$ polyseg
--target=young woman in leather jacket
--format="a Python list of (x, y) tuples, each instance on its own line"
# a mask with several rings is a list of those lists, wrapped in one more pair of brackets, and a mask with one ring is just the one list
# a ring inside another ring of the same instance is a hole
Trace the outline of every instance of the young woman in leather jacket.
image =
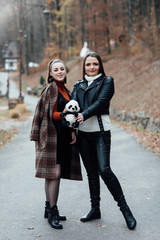
[(79, 150), (87, 173), (89, 185), (91, 204), (91, 209), (89, 213), (81, 218), (80, 221), (85, 222), (101, 218), (100, 205), (100, 188), (99, 175), (100, 175), (120, 209), (130, 230), (134, 230), (136, 226), (136, 221), (132, 214), (132, 213), (126, 202), (121, 186), (117, 178), (111, 169), (110, 164), (110, 155), (111, 139), (110, 126), (109, 111), (110, 101), (114, 93), (114, 81), (112, 77), (107, 77), (105, 74), (102, 61), (99, 55), (94, 52), (90, 52), (84, 59), (83, 66), (83, 80), (76, 82), (73, 88), (72, 99), (78, 101), (81, 111), (78, 115), (77, 120), (80, 124), (78, 132), (78, 136)]

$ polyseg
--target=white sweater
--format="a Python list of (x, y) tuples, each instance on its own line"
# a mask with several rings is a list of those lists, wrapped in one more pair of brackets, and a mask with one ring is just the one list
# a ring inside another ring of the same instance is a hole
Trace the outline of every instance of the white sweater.
[[(80, 131), (89, 132), (95, 132), (100, 131), (99, 123), (98, 122), (97, 115), (95, 115), (91, 117), (86, 120), (81, 124), (79, 125), (79, 129)], [(101, 115), (102, 121), (104, 127), (104, 131), (107, 131), (111, 129), (110, 118), (109, 120), (109, 115)], [(90, 77), (86, 75), (85, 74), (85, 78), (88, 82), (88, 87), (93, 81), (101, 76), (101, 74), (99, 74), (93, 77)]]

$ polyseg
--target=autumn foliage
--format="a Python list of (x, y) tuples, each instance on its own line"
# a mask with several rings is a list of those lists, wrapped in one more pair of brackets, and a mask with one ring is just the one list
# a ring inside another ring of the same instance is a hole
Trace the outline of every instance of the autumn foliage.
[(111, 1), (103, 0), (95, 1), (97, 0), (76, 0), (54, 1), (48, 0), (48, 4), (50, 9), (51, 14), (50, 37), (48, 45), (45, 52), (47, 57), (59, 57), (65, 59), (67, 59), (78, 54), (79, 53), (84, 41), (87, 41), (90, 49), (97, 52), (102, 55), (109, 55), (114, 48), (120, 48), (125, 56), (138, 55), (143, 55), (145, 54), (150, 57), (159, 56), (160, 50), (160, 42), (158, 41), (160, 33), (160, 4), (156, 1), (142, 0), (144, 1), (122, 0), (115, 0)]

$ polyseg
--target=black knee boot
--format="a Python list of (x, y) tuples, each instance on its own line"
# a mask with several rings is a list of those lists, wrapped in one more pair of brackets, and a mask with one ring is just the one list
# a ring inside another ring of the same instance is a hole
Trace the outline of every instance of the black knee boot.
[(60, 223), (59, 217), (59, 213), (56, 205), (52, 207), (50, 207), (48, 215), (48, 222), (51, 226), (53, 228), (57, 229), (61, 229), (63, 228), (61, 224)]
[(81, 218), (80, 221), (85, 222), (91, 221), (92, 220), (101, 218), (100, 205), (100, 192), (99, 175), (97, 174), (93, 174), (95, 175), (89, 175), (88, 178), (90, 194), (91, 204), (91, 208), (90, 212)]
[(123, 193), (121, 186), (117, 178), (114, 174), (110, 168), (108, 168), (108, 172), (107, 173), (102, 175), (102, 178), (107, 186), (114, 199), (118, 204), (127, 224), (127, 225), (130, 230), (134, 230), (136, 226), (136, 221), (132, 214), (132, 213), (127, 204), (124, 196)]
[[(45, 207), (44, 218), (48, 218), (48, 215), (50, 207), (50, 202), (48, 201), (45, 202)], [(60, 215), (59, 216), (59, 220), (61, 221), (65, 221), (66, 220), (66, 216)]]
[(136, 226), (137, 222), (136, 224), (136, 219), (134, 218), (132, 213), (126, 202), (124, 195), (123, 195), (119, 198), (118, 203), (119, 208), (120, 206), (120, 211), (121, 211), (125, 219), (127, 225), (130, 230), (134, 230)]

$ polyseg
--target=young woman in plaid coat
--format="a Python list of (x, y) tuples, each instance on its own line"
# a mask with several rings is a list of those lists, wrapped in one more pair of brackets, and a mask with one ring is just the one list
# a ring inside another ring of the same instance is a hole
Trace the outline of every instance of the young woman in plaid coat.
[(75, 132), (73, 129), (62, 126), (62, 121), (63, 117), (59, 116), (64, 109), (66, 104), (70, 99), (70, 94), (69, 90), (65, 87), (66, 79), (66, 69), (64, 63), (59, 59), (50, 62), (48, 67), (47, 86), (43, 90), (40, 97), (36, 107), (33, 119), (30, 140), (35, 141), (36, 155), (36, 172), (35, 176), (39, 178), (44, 178), (45, 182), (46, 204), (44, 217), (48, 219), (49, 224), (54, 228), (58, 229), (62, 229), (62, 225), (60, 224), (60, 220), (66, 220), (66, 216), (60, 216), (58, 211), (57, 204), (58, 196), (59, 192), (60, 178), (75, 180), (82, 180), (80, 162), (78, 150), (76, 144), (76, 137)]

